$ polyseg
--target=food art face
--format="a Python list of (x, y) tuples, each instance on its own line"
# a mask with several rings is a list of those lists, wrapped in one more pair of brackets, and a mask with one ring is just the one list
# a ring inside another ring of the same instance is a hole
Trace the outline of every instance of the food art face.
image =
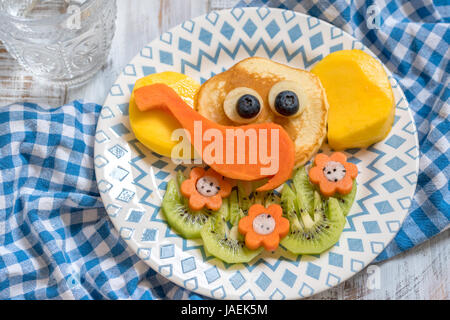
[[(372, 99), (381, 90), (389, 97), (391, 93), (386, 86), (387, 77), (380, 72), (375, 76), (371, 60), (361, 52), (353, 50), (329, 55), (310, 72), (280, 64), (268, 59), (255, 57), (246, 59), (208, 80), (196, 92), (197, 85), (185, 75), (165, 72), (144, 79), (135, 87), (130, 104), (130, 120), (133, 128), (143, 132), (149, 147), (154, 146), (165, 152), (171, 151), (172, 160), (179, 159), (171, 146), (161, 146), (153, 141), (158, 136), (155, 132), (174, 132), (179, 128), (189, 140), (188, 149), (181, 152), (191, 162), (189, 154), (192, 146), (202, 159), (195, 164), (207, 164), (209, 168), (193, 167), (188, 178), (179, 170), (176, 178), (169, 181), (162, 205), (162, 210), (169, 225), (186, 239), (202, 239), (207, 252), (228, 263), (247, 263), (256, 257), (262, 250), (275, 251), (280, 244), (292, 254), (319, 254), (332, 247), (338, 241), (346, 223), (346, 218), (356, 197), (358, 168), (342, 152), (335, 152), (329, 156), (322, 153), (315, 155), (323, 143), (328, 130), (328, 141), (344, 149), (354, 143), (365, 145), (378, 141), (388, 132), (393, 108), (388, 98), (383, 105)], [(150, 112), (162, 111), (174, 118), (176, 122), (160, 121), (156, 130), (147, 122), (138, 127), (135, 115), (144, 115), (150, 119)], [(353, 131), (347, 128), (353, 124), (345, 119), (349, 112), (359, 120)], [(303, 165), (313, 158), (313, 165), (307, 168)], [(266, 170), (272, 168), (273, 159), (276, 163), (276, 170)], [(324, 87), (330, 95), (329, 106)], [(333, 122), (328, 122), (328, 110)], [(186, 97), (194, 97), (187, 102)]]

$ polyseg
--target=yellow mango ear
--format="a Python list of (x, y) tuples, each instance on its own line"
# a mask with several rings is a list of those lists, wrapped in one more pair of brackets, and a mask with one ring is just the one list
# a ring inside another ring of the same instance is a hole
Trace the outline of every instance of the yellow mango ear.
[(178, 121), (168, 113), (161, 110), (151, 110), (142, 112), (137, 107), (134, 97), (134, 91), (142, 87), (157, 83), (163, 83), (174, 89), (183, 100), (193, 108), (195, 97), (201, 85), (193, 79), (183, 74), (175, 72), (163, 72), (150, 75), (140, 79), (136, 83), (131, 96), (129, 104), (129, 117), (131, 127), (137, 139), (144, 145), (151, 150), (164, 156), (171, 157), (172, 149), (178, 144), (181, 139), (188, 144), (191, 151), (189, 154), (183, 154), (183, 148), (180, 148), (180, 154), (177, 156), (182, 159), (188, 159), (194, 156), (193, 148), (186, 137), (182, 138), (178, 141), (171, 140), (173, 131), (182, 127)]
[(360, 50), (342, 50), (330, 54), (317, 64), (312, 70), (320, 79), (325, 89), (329, 105), (328, 126), (328, 144), (335, 150), (342, 150), (350, 148), (364, 148), (382, 140), (388, 135), (393, 124), (395, 111), (394, 96), (388, 77), (381, 63), (366, 53)]

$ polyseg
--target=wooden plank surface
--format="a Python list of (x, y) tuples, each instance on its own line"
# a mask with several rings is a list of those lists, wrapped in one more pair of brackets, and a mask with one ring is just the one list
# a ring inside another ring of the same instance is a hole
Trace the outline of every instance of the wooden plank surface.
[[(32, 75), (22, 69), (9, 55), (0, 43), (0, 107), (18, 101), (36, 102), (43, 105), (56, 106), (78, 99), (102, 104), (110, 88), (123, 68), (144, 45), (172, 27), (186, 20), (206, 13), (229, 0), (118, 0), (117, 30), (114, 38), (110, 55), (106, 64), (98, 74), (85, 85), (77, 88), (50, 85), (35, 80)], [(311, 299), (450, 299), (449, 259), (450, 253), (450, 229), (434, 238), (379, 265), (380, 285), (379, 289), (370, 290), (367, 285), (369, 274), (364, 270), (352, 278), (336, 287), (315, 296)]]

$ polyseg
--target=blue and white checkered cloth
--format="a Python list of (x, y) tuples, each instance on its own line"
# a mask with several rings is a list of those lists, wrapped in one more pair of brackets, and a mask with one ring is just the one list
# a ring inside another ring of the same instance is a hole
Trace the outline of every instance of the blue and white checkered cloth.
[(190, 293), (170, 283), (151, 269), (132, 252), (114, 229), (106, 213), (97, 188), (93, 162), (95, 129), (101, 106), (76, 101), (71, 104), (52, 109), (46, 109), (34, 104), (16, 104), (0, 108), (0, 299), (123, 299), (184, 298)]
[[(93, 162), (93, 148), (96, 123), (101, 106), (77, 101), (58, 108), (50, 109), (27, 103), (0, 107), (0, 299), (147, 299), (164, 298), (181, 299), (185, 298), (196, 299), (200, 297), (176, 286), (154, 272), (129, 249), (113, 227), (103, 207), (96, 184)], [(419, 134), (420, 152), (420, 171), (416, 193), (409, 215), (395, 239), (377, 259), (383, 260), (412, 247), (430, 238), (447, 227), (450, 219), (449, 196), (449, 91), (448, 84), (450, 32), (449, 28), (450, 8), (446, 1), (388, 1), (378, 5), (381, 12), (380, 29), (367, 29), (366, 20), (367, 7), (373, 2), (353, 1), (351, 6), (345, 1), (248, 0), (239, 2), (240, 6), (266, 5), (301, 11), (329, 22), (352, 34), (373, 51), (393, 73), (403, 89), (413, 111)]]

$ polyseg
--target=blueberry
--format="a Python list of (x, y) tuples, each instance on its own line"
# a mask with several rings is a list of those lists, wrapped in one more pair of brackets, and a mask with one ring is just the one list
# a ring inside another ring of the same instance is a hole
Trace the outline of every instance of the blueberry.
[(283, 91), (279, 93), (276, 97), (275, 102), (275, 108), (279, 114), (283, 115), (284, 116), (290, 116), (294, 115), (298, 112), (299, 108), (299, 101), (298, 97), (294, 92), (290, 91), (286, 90), (288, 91)]
[(255, 96), (248, 94), (246, 94), (239, 98), (237, 102), (237, 111), (240, 116), (245, 119), (250, 119), (256, 117), (259, 113), (261, 109), (261, 106), (259, 101)]

